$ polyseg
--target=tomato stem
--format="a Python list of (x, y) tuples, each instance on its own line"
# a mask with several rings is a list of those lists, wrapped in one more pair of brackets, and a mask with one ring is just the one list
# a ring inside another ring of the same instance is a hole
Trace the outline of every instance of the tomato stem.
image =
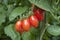
[(40, 36), (40, 40), (42, 40), (43, 34), (44, 36), (45, 31), (47, 28), (46, 23), (47, 25), (46, 20), (46, 14), (44, 14), (45, 16), (45, 18), (42, 24), (42, 27), (40, 33), (41, 33)]
[(52, 11), (51, 13), (50, 11), (50, 13), (53, 17), (53, 18), (59, 22), (60, 24), (60, 22), (55, 16)]
[(20, 39), (23, 40), (22, 38), (22, 34), (19, 35), (21, 36)]

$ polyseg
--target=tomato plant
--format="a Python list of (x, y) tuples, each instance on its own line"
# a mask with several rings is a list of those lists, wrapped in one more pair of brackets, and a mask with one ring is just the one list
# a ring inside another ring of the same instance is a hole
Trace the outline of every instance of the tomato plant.
[(60, 0), (0, 0), (0, 40), (60, 40)]

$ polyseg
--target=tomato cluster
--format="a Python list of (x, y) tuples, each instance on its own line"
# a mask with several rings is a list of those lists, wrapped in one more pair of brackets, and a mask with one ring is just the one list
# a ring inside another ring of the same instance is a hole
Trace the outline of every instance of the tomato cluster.
[(40, 20), (41, 22), (44, 18), (43, 14), (43, 10), (41, 9), (33, 9), (33, 11), (34, 15), (32, 15), (28, 18), (21, 20), (23, 21), (19, 20), (17, 21), (15, 25), (16, 31), (20, 32), (22, 34), (25, 30), (26, 32), (29, 31), (31, 26), (34, 26), (32, 27), (37, 28)]

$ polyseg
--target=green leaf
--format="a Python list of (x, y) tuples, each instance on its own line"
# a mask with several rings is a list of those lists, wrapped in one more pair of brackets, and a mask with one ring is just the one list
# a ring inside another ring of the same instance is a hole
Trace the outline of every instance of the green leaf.
[(0, 3), (2, 3), (2, 0), (0, 0)]
[(48, 25), (47, 32), (50, 33), (52, 35), (56, 36), (60, 35), (60, 27), (56, 25), (50, 25), (49, 27)]
[(5, 5), (8, 5), (8, 0), (3, 0), (3, 4)]
[(5, 21), (6, 14), (5, 16), (5, 14), (6, 12), (3, 6), (1, 4), (0, 7), (0, 26), (1, 24), (1, 23)]
[(29, 32), (24, 32), (22, 36), (23, 40), (31, 40), (31, 33)]
[(30, 32), (24, 32), (22, 35), (22, 39), (25, 40), (35, 40), (34, 34), (33, 36)]
[(5, 15), (0, 13), (0, 26), (2, 23), (3, 22), (5, 21)]
[(28, 8), (27, 6), (23, 7), (19, 7), (15, 8), (9, 16), (10, 21), (17, 17), (19, 15), (20, 15), (25, 12)]
[[(26, 6), (31, 7), (31, 2), (30, 4), (29, 0), (24, 0), (26, 1), (22, 0), (21, 0), (21, 4), (22, 6)], [(24, 1), (24, 2), (23, 3), (23, 1)]]
[(11, 5), (7, 5), (8, 10), (7, 11), (8, 15), (7, 13), (8, 17), (9, 15), (13, 10), (15, 7), (14, 5), (10, 4)]
[(32, 27), (30, 31), (32, 34), (37, 35), (39, 34), (39, 30), (33, 27)]
[(51, 11), (51, 7), (48, 0), (29, 0), (30, 2), (34, 4), (40, 8), (41, 8), (47, 11)]
[(4, 31), (7, 36), (11, 37), (12, 40), (20, 40), (20, 34), (14, 30), (14, 28), (13, 24), (8, 25), (7, 27), (5, 27)]
[(4, 33), (3, 26), (0, 26), (0, 39), (2, 35)]

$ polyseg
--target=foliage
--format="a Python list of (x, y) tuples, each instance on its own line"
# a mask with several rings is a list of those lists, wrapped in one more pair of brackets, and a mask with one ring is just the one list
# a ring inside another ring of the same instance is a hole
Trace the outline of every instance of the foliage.
[[(60, 40), (60, 0), (0, 0), (0, 40), (5, 40), (4, 39), (5, 38), (11, 37), (8, 39), (6, 40), (10, 40), (9, 39), (16, 40)], [(33, 14), (32, 9), (34, 9), (30, 6), (33, 4), (38, 8), (40, 8), (44, 10), (45, 11), (44, 16), (44, 20), (43, 21), (39, 21), (39, 25), (38, 28), (34, 29), (36, 28), (31, 28), (28, 32), (24, 32), (21, 36), (19, 32), (16, 32), (15, 28), (15, 24), (18, 19), (22, 19), (21, 20), (24, 18), (27, 18), (28, 16), (33, 15), (32, 12)], [(3, 36), (4, 33), (5, 36)], [(3, 39), (2, 39), (2, 38), (3, 38)]]

